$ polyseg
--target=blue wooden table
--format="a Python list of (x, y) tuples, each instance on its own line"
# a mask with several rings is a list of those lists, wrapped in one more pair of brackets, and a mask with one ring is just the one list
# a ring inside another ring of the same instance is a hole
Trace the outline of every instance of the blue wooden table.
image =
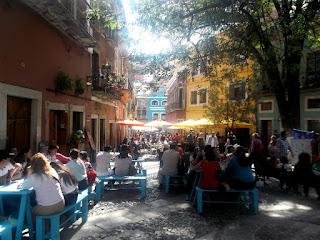
[[(34, 239), (32, 217), (31, 212), (30, 195), (33, 191), (32, 189), (26, 190), (22, 189), (21, 186), (23, 180), (18, 180), (13, 183), (7, 186), (1, 186), (0, 189), (0, 214), (4, 215), (3, 200), (3, 196), (8, 196), (12, 195), (21, 196), (18, 219), (18, 223), (17, 223), (15, 239), (20, 240), (22, 237), (22, 233), (23, 229), (28, 228), (29, 230), (29, 239)], [(26, 219), (26, 226), (24, 225), (25, 223), (25, 217)]]

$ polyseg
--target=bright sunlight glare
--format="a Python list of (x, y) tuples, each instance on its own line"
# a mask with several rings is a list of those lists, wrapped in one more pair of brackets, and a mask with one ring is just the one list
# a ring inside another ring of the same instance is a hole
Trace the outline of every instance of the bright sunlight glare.
[[(169, 39), (159, 38), (151, 34), (151, 32), (136, 25), (135, 21), (137, 17), (132, 11), (130, 7), (130, 1), (133, 1), (131, 0), (122, 0), (125, 12), (128, 25), (128, 29), (130, 37), (133, 38), (135, 43), (130, 46), (129, 48), (129, 52), (132, 52), (148, 54), (159, 54), (159, 53), (168, 51), (171, 49), (171, 45)], [(134, 1), (138, 1), (140, 0), (136, 0)]]

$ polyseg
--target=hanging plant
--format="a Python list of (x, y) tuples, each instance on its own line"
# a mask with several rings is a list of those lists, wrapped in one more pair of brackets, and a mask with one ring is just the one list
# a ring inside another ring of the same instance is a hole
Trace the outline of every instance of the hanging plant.
[(85, 92), (85, 88), (83, 79), (81, 78), (79, 78), (75, 80), (75, 95), (77, 96), (81, 95)]
[(57, 75), (56, 82), (56, 91), (59, 92), (66, 93), (72, 91), (73, 87), (73, 82), (71, 78), (65, 72), (61, 71), (59, 71)]

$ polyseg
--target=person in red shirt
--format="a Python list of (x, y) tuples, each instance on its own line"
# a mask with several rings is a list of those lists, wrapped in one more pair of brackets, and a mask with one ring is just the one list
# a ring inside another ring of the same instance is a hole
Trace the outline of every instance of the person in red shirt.
[(88, 181), (88, 185), (91, 186), (93, 185), (96, 180), (97, 175), (96, 171), (92, 168), (92, 166), (90, 162), (87, 162), (85, 163), (87, 175)]
[(179, 153), (182, 158), (183, 154), (183, 149), (181, 147), (181, 143), (178, 143), (175, 150), (178, 152), (179, 152)]
[(218, 189), (220, 184), (219, 180), (216, 177), (216, 171), (221, 171), (218, 160), (213, 152), (207, 152), (204, 159), (199, 163), (195, 166), (194, 170), (196, 170), (202, 168), (203, 172), (202, 177), (200, 183), (200, 188), (204, 189), (213, 190)]
[(178, 142), (180, 139), (180, 135), (177, 133), (176, 133), (173, 139), (173, 142)]

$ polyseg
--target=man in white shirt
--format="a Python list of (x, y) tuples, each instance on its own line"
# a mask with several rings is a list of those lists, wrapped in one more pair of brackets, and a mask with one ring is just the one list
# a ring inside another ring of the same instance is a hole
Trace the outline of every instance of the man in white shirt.
[(114, 156), (109, 152), (112, 150), (111, 146), (106, 146), (103, 152), (99, 152), (97, 155), (96, 160), (96, 168), (97, 176), (104, 176), (111, 175), (112, 173), (111, 169), (109, 169), (111, 159), (114, 159)]
[(214, 131), (212, 131), (212, 135), (209, 137), (208, 138), (206, 145), (211, 145), (211, 147), (218, 147), (218, 140), (217, 136), (216, 136)]

